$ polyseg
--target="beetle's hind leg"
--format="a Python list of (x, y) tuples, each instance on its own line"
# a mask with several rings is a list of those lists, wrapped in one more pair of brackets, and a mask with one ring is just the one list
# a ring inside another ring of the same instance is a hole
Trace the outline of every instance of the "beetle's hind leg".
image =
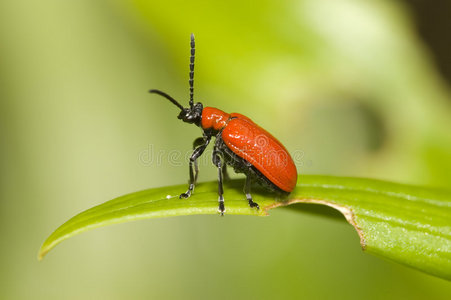
[(218, 169), (218, 212), (223, 216), (225, 212), (224, 200), (223, 195), (223, 166), (225, 165), (221, 160), (221, 156), (219, 151), (216, 145), (215, 146), (213, 152), (212, 159), (213, 163)]
[(258, 211), (260, 208), (258, 204), (252, 200), (252, 197), (250, 193), (251, 191), (251, 180), (249, 176), (247, 174), (245, 181), (244, 191), (250, 207), (252, 207), (250, 208), (256, 207)]
[[(193, 143), (193, 148), (194, 150), (190, 158), (189, 165), (189, 172), (190, 176), (189, 185), (187, 192), (183, 193), (178, 197), (180, 198), (189, 198), (194, 190), (195, 185), (197, 181), (198, 173), (198, 167), (197, 160), (203, 153), (205, 149), (209, 143), (211, 138), (207, 137), (203, 136), (205, 137), (200, 137), (196, 139)], [(194, 169), (193, 171), (193, 167), (194, 165)]]

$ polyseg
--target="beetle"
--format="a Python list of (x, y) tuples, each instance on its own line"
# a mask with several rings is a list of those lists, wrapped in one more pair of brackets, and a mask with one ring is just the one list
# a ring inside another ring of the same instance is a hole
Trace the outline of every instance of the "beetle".
[(195, 42), (194, 35), (191, 33), (190, 50), (190, 67), (189, 78), (190, 94), (189, 107), (185, 108), (176, 100), (164, 92), (152, 88), (149, 92), (157, 94), (169, 100), (181, 110), (177, 118), (189, 124), (194, 124), (202, 129), (204, 135), (196, 139), (193, 144), (193, 152), (189, 161), (189, 186), (187, 191), (181, 194), (178, 198), (189, 198), (194, 191), (198, 176), (198, 170), (197, 159), (201, 156), (213, 137), (215, 137), (215, 142), (211, 160), (218, 170), (218, 211), (223, 217), (225, 210), (223, 192), (223, 179), (228, 178), (226, 166), (231, 166), (236, 173), (244, 173), (246, 177), (244, 188), (244, 192), (250, 207), (259, 210), (259, 205), (251, 199), (251, 182), (254, 181), (268, 189), (283, 195), (287, 195), (294, 190), (297, 180), (297, 170), (292, 158), (284, 146), (268, 132), (253, 122), (250, 118), (238, 113), (227, 113), (219, 109), (211, 107), (203, 107), (202, 103), (193, 101), (194, 91), (194, 76)]

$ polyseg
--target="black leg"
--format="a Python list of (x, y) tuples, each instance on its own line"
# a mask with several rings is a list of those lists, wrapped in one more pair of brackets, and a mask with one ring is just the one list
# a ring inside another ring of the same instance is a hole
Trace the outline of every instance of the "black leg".
[(253, 202), (252, 197), (250, 193), (251, 187), (251, 181), (249, 176), (246, 176), (245, 184), (244, 189), (245, 194), (248, 201), (249, 205), (251, 208), (256, 207), (258, 211), (259, 208), (259, 206), (257, 203)]
[(218, 211), (223, 217), (225, 210), (223, 194), (223, 179), (222, 164), (221, 160), (220, 153), (215, 145), (212, 158), (214, 164), (218, 169)]
[[(190, 180), (189, 181), (189, 187), (186, 193), (182, 193), (179, 197), (180, 198), (186, 198), (190, 197), (194, 189), (197, 179), (198, 175), (198, 171), (197, 158), (201, 156), (209, 143), (211, 138), (209, 137), (205, 137), (203, 138), (199, 138), (194, 141), (193, 146), (194, 150), (193, 153), (190, 158), (189, 167)], [(194, 172), (193, 169), (193, 164), (194, 166)]]

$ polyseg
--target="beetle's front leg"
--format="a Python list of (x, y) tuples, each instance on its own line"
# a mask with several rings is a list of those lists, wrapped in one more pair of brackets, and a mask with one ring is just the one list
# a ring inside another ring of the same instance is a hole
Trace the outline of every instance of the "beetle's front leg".
[[(190, 197), (194, 189), (196, 182), (197, 182), (198, 172), (197, 158), (201, 156), (208, 145), (210, 141), (211, 137), (206, 136), (202, 137), (196, 139), (193, 144), (194, 151), (190, 158), (189, 165), (189, 172), (190, 176), (189, 187), (186, 193), (182, 193), (179, 197), (180, 198), (186, 198)], [(193, 164), (194, 166), (194, 172), (193, 169)]]

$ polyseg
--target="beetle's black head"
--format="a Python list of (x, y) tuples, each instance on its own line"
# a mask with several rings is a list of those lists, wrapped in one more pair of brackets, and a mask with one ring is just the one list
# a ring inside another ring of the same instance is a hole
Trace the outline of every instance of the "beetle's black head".
[(198, 102), (199, 103), (194, 104), (192, 108), (183, 108), (183, 109), (178, 116), (178, 119), (180, 119), (185, 122), (191, 124), (195, 124), (198, 126), (200, 126), (202, 114), (203, 107), (202, 103)]

